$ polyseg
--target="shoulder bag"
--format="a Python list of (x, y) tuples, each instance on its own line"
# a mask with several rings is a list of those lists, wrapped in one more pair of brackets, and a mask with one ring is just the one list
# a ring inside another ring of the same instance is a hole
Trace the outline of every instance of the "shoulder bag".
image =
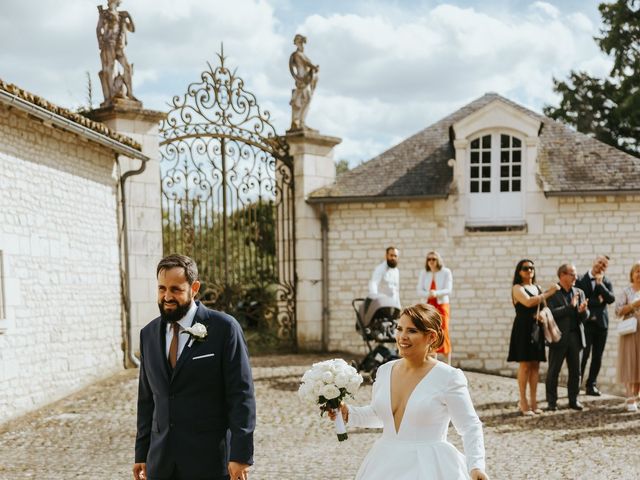
[(616, 331), (618, 335), (622, 336), (634, 333), (637, 331), (637, 317), (631, 317), (621, 321), (617, 324)]

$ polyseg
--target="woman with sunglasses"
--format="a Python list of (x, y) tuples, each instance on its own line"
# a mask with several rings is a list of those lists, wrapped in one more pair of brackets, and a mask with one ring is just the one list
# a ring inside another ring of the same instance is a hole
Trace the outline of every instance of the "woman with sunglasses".
[[(516, 313), (512, 329), (507, 361), (519, 362), (517, 377), (519, 389), (519, 407), (523, 416), (533, 416), (542, 412), (537, 406), (537, 387), (539, 379), (539, 363), (546, 361), (544, 336), (540, 335), (537, 343), (532, 341), (531, 334), (538, 306), (558, 290), (559, 286), (555, 283), (544, 292), (536, 282), (535, 267), (533, 261), (527, 259), (523, 259), (518, 262), (515, 270), (512, 289), (512, 300)], [(526, 394), (527, 384), (529, 388), (529, 401)]]
[(442, 258), (438, 252), (431, 251), (426, 255), (425, 269), (421, 271), (416, 290), (422, 301), (435, 307), (441, 315), (442, 321), (442, 328), (444, 335), (444, 340), (442, 346), (436, 350), (436, 354), (443, 354), (447, 363), (451, 365), (451, 343), (449, 333), (450, 306), (449, 297), (452, 291), (452, 274), (450, 270), (444, 266)]

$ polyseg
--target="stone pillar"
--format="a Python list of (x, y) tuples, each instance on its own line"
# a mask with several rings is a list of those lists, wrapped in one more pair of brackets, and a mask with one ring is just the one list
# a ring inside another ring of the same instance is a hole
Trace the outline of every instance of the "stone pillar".
[(289, 145), (294, 164), (295, 208), (295, 233), (296, 263), (295, 268), (297, 277), (296, 290), (296, 306), (297, 340), (299, 349), (303, 351), (319, 351), (323, 349), (322, 326), (323, 311), (322, 298), (323, 282), (327, 280), (322, 278), (322, 237), (321, 220), (319, 212), (305, 201), (310, 193), (319, 188), (332, 184), (335, 180), (335, 165), (333, 159), (333, 148), (342, 141), (338, 138), (321, 135), (315, 130), (306, 129), (302, 130), (288, 131), (285, 137)]
[[(124, 198), (126, 207), (128, 246), (128, 280), (129, 284), (132, 352), (137, 353), (139, 349), (139, 332), (141, 328), (158, 315), (156, 299), (156, 280), (155, 269), (163, 254), (161, 203), (161, 184), (159, 162), (159, 123), (167, 113), (143, 109), (140, 103), (116, 99), (112, 105), (94, 110), (87, 115), (92, 119), (104, 123), (112, 130), (129, 137), (141, 144), (143, 154), (149, 157), (145, 170), (140, 174), (130, 176), (125, 180)], [(120, 156), (120, 174), (139, 169), (141, 161)]]

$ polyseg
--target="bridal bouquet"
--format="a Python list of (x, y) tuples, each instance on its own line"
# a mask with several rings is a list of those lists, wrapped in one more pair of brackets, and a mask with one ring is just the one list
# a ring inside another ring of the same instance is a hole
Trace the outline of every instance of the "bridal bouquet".
[(332, 410), (336, 410), (335, 427), (339, 441), (345, 441), (348, 437), (339, 407), (342, 400), (348, 396), (353, 396), (364, 379), (355, 368), (349, 365), (342, 359), (334, 359), (313, 364), (312, 368), (304, 373), (298, 392), (299, 397), (303, 402), (314, 405), (319, 405), (323, 413)]

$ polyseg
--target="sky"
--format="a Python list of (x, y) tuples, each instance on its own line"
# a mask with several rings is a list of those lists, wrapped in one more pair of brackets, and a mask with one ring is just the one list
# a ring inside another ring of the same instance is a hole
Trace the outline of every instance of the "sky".
[[(120, 9), (130, 11), (137, 31), (128, 35), (127, 59), (134, 64), (133, 93), (149, 109), (169, 111), (172, 96), (184, 94), (189, 84), (198, 81), (209, 61), (215, 68), (222, 43), (228, 66), (235, 68), (264, 111), (268, 110), (278, 133), (284, 133), (290, 124), (290, 100), (293, 81), (288, 69), (288, 57), (295, 49), (292, 42), (296, 32), (307, 36), (306, 55), (320, 67), (318, 84), (305, 123), (323, 134), (343, 138), (333, 154), (336, 160), (347, 159), (352, 167), (369, 159), (488, 92), (495, 92), (537, 112), (559, 100), (552, 87), (552, 78), (565, 79), (571, 70), (581, 70), (600, 77), (608, 75), (612, 61), (600, 51), (592, 37), (599, 36), (602, 25), (596, 0), (531, 1), (508, 0), (123, 0)], [(75, 109), (88, 105), (87, 74), (91, 77), (94, 108), (103, 100), (97, 73), (101, 69), (95, 30), (98, 18), (97, 5), (107, 3), (94, 0), (1, 0), (0, 35), (0, 78), (65, 107)]]

